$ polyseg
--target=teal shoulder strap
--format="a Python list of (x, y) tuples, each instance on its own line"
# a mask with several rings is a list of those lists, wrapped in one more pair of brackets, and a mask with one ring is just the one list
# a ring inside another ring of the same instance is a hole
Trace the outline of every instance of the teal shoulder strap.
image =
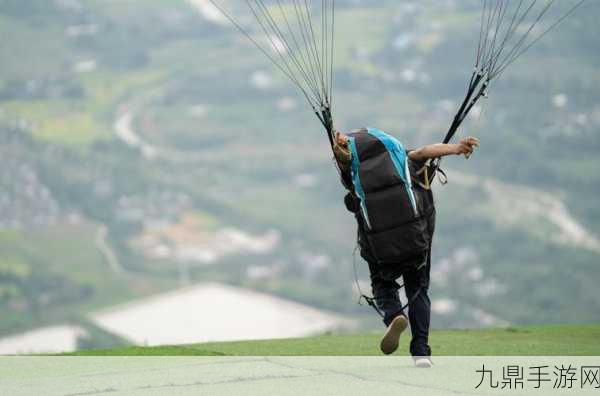
[(361, 183), (359, 173), (360, 161), (357, 148), (356, 141), (354, 137), (349, 137), (349, 143), (351, 150), (352, 155), (351, 164), (351, 175), (354, 188), (356, 194), (360, 200), (360, 205), (363, 216), (369, 228), (371, 227), (366, 206), (365, 194)]
[(404, 182), (414, 210), (416, 215), (418, 215), (416, 200), (412, 187), (412, 181), (410, 175), (406, 150), (400, 141), (392, 136), (376, 128), (368, 128), (368, 133), (377, 138), (382, 142), (390, 154), (391, 158), (398, 173)]

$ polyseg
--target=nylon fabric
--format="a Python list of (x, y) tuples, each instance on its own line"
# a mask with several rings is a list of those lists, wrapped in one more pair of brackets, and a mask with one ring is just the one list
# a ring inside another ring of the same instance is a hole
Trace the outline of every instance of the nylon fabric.
[(373, 128), (364, 128), (349, 134), (349, 144), (352, 152), (351, 177), (358, 203), (359, 210), (356, 217), (360, 224), (365, 224), (363, 243), (366, 243), (378, 262), (383, 263), (392, 263), (397, 266), (400, 262), (407, 264), (407, 270), (415, 266), (427, 250), (430, 242), (427, 232), (426, 220), (420, 213), (421, 205), (414, 192), (408, 161), (408, 154), (400, 141), (380, 130)]
[(410, 198), (416, 216), (418, 213), (415, 196), (412, 190), (412, 185), (408, 165), (406, 150), (400, 141), (380, 130), (375, 128), (367, 128), (368, 133), (378, 138), (382, 142), (389, 152), (395, 167), (398, 173), (402, 178), (405, 183), (406, 190)]
[(351, 176), (354, 188), (354, 190), (360, 201), (360, 209), (362, 210), (364, 219), (368, 227), (371, 228), (368, 214), (365, 202), (366, 202), (365, 195), (360, 178), (358, 170), (360, 166), (360, 161), (359, 156), (353, 153), (358, 153), (356, 142), (354, 137), (349, 137), (349, 144), (351, 148), (352, 154)]

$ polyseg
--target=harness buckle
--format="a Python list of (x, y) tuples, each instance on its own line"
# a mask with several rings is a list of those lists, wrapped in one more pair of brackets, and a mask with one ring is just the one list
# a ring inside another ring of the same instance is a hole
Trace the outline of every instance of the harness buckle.
[(422, 183), (419, 179), (417, 182), (420, 186), (426, 190), (431, 190), (431, 185), (429, 175), (429, 165), (425, 164), (422, 168), (417, 171), (417, 176), (421, 176), (423, 173), (423, 178), (425, 182), (426, 183)]

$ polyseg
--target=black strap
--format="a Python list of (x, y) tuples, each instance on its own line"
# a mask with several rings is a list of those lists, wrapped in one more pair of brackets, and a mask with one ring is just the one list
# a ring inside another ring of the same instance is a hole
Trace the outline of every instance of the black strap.
[[(438, 177), (440, 184), (444, 185), (448, 183), (448, 178), (445, 172), (440, 166), (441, 162), (441, 158), (436, 158), (431, 160), (425, 165), (428, 178), (428, 185), (424, 185), (420, 182), (418, 182), (419, 185), (427, 190), (431, 189), (430, 187), (436, 176)], [(425, 187), (429, 186), (429, 188)]]
[[(385, 314), (380, 310), (376, 304), (376, 298), (367, 296), (360, 292), (360, 296), (358, 302), (359, 305), (363, 305), (362, 300), (364, 299), (367, 303), (370, 306), (383, 318), (385, 318)], [(423, 288), (421, 285), (417, 290), (413, 296), (409, 298), (406, 304), (399, 310), (403, 311), (411, 305), (416, 299), (420, 294)], [(404, 287), (402, 285), (400, 288)]]
[[(359, 239), (359, 233), (357, 229), (357, 241), (355, 247), (353, 251), (353, 268), (356, 286), (360, 296), (357, 303), (362, 306), (362, 300), (364, 299), (368, 305), (372, 307), (382, 319), (385, 318), (385, 314), (377, 307), (376, 302), (376, 298), (367, 296), (363, 293), (358, 280), (358, 276), (356, 266), (356, 253), (359, 248), (358, 237)], [(412, 297), (410, 297), (406, 304), (402, 308), (401, 306), (401, 311), (403, 311), (413, 303), (422, 291), (423, 287), (424, 286), (420, 286)], [(427, 266), (425, 263), (416, 269), (419, 271)], [(403, 283), (399, 288), (400, 290), (406, 285)]]
[(472, 76), (464, 99), (459, 109), (454, 118), (452, 123), (443, 140), (444, 145), (445, 144), (449, 143), (456, 133), (458, 129), (473, 107), (481, 97), (486, 96), (486, 92), (489, 84), (489, 76), (485, 73), (477, 69)]
[(385, 318), (385, 314), (378, 308), (375, 302), (375, 298), (367, 296), (361, 293), (358, 303), (359, 305), (363, 305), (362, 303), (362, 299), (364, 299), (367, 303), (369, 305), (378, 313), (381, 318)]
[(330, 107), (323, 103), (320, 109), (314, 109), (316, 115), (319, 120), (325, 129), (328, 137), (331, 148), (333, 149), (334, 145), (334, 137), (335, 139), (334, 133), (333, 120)]
[(446, 174), (438, 165), (436, 172), (438, 172), (438, 179), (442, 185), (444, 185), (448, 183), (448, 178)]
[(355, 247), (353, 251), (353, 268), (356, 286), (360, 296), (357, 303), (362, 306), (362, 300), (364, 299), (367, 303), (369, 305), (383, 318), (385, 316), (377, 306), (373, 297), (366, 296), (362, 291), (358, 278), (356, 266), (356, 254), (359, 247), (359, 232), (357, 229), (357, 239)]

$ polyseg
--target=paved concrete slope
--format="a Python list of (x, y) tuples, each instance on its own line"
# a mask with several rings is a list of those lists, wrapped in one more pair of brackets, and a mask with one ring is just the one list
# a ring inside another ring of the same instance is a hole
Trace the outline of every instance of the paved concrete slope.
[[(511, 395), (550, 394), (597, 394), (599, 390), (592, 385), (582, 386), (578, 379), (572, 384), (573, 388), (552, 388), (555, 382), (554, 365), (572, 365), (579, 379), (580, 369), (585, 366), (599, 366), (599, 357), (472, 357), (437, 357), (433, 369), (416, 369), (409, 358), (385, 357), (169, 357), (158, 358), (138, 357), (1, 357), (0, 362), (0, 394), (16, 396), (27, 395), (65, 396), (88, 395), (196, 395), (201, 394), (226, 395), (296, 395), (334, 394), (347, 395), (387, 394), (422, 395), (503, 394), (509, 391)], [(525, 369), (523, 389), (491, 389), (487, 377), (477, 389), (482, 376), (478, 371), (484, 366), (502, 382), (503, 370), (508, 364)], [(538, 390), (529, 380), (529, 366), (549, 366), (549, 383), (542, 383)]]

